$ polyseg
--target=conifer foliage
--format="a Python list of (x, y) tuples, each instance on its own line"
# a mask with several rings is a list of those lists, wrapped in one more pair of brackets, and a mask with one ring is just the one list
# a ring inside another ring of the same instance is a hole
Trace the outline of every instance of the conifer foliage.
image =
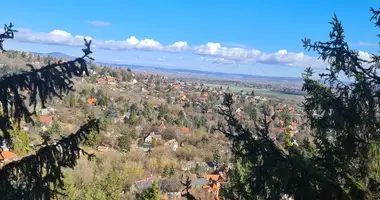
[[(43, 108), (48, 100), (54, 97), (62, 98), (64, 95), (73, 90), (73, 82), (71, 78), (78, 76), (88, 75), (86, 59), (94, 60), (89, 56), (93, 53), (90, 49), (91, 41), (84, 40), (85, 44), (83, 51), (84, 55), (74, 60), (63, 63), (53, 63), (38, 69), (29, 64), (30, 70), (16, 73), (8, 73), (0, 78), (0, 99), (2, 112), (3, 114), (0, 119), (0, 128), (5, 139), (11, 139), (8, 130), (12, 130), (12, 125), (18, 125), (22, 119), (28, 122), (33, 122), (32, 116), (35, 116), (37, 103), (41, 104)], [(33, 155), (27, 156), (17, 161), (9, 163), (0, 169), (0, 199), (50, 199), (57, 194), (58, 189), (63, 187), (63, 178), (62, 167), (68, 167), (73, 168), (76, 164), (76, 160), (81, 155), (90, 155), (80, 149), (79, 144), (88, 138), (88, 133), (93, 132), (99, 132), (98, 120), (94, 119), (89, 119), (88, 123), (82, 126), (76, 133), (64, 138), (52, 145), (42, 147)], [(3, 51), (3, 42), (7, 39), (13, 39), (15, 31), (12, 24), (4, 26), (5, 33), (0, 34), (0, 50)], [(25, 101), (29, 98), (29, 102)]]
[[(303, 75), (304, 80), (303, 91), (307, 92), (304, 102), (304, 108), (309, 120), (313, 132), (309, 140), (305, 140), (298, 146), (290, 146), (285, 150), (269, 139), (269, 124), (271, 119), (266, 115), (255, 122), (254, 130), (240, 123), (234, 115), (233, 100), (230, 94), (225, 95), (223, 108), (219, 112), (225, 118), (224, 122), (220, 122), (218, 129), (233, 141), (233, 152), (236, 157), (235, 162), (235, 170), (229, 180), (229, 186), (225, 195), (231, 199), (283, 199), (290, 196), (296, 199), (350, 199), (354, 200), (371, 199), (380, 199), (380, 160), (379, 156), (380, 148), (380, 120), (378, 115), (380, 104), (380, 78), (377, 71), (380, 66), (380, 57), (375, 55), (366, 58), (350, 48), (345, 40), (344, 28), (335, 14), (331, 23), (332, 29), (329, 35), (329, 41), (312, 43), (310, 39), (304, 39), (303, 43), (306, 50), (312, 50), (317, 52), (322, 60), (329, 65), (325, 73), (320, 74), (320, 80), (313, 80), (313, 70), (308, 67)], [(375, 20), (375, 26), (380, 27), (380, 10), (371, 9), (372, 15), (371, 21)], [(351, 81), (343, 81), (337, 77), (343, 76)]]

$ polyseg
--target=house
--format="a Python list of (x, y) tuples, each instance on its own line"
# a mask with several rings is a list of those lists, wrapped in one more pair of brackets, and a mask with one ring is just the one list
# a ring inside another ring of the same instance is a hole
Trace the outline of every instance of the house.
[(190, 128), (186, 127), (179, 127), (180, 132), (186, 134), (186, 133), (190, 133)]
[(100, 78), (96, 80), (96, 83), (101, 84), (101, 83), (105, 83), (105, 82), (104, 78)]
[(41, 121), (42, 126), (42, 130), (45, 131), (47, 130), (47, 127), (50, 127), (52, 123), (53, 119), (52, 116), (40, 116), (39, 119), (40, 123)]
[(240, 106), (236, 111), (236, 113), (240, 113), (244, 111), (244, 107), (242, 106)]
[(157, 142), (158, 141), (162, 139), (162, 136), (161, 135), (157, 135), (153, 132), (150, 133), (150, 134), (145, 137), (144, 138), (144, 142), (147, 143), (152, 143), (152, 142), (154, 138)]
[(27, 123), (24, 122), (26, 121), (21, 120), (19, 126), (20, 129), (25, 131), (29, 131), (29, 124)]
[(289, 111), (294, 112), (295, 110), (294, 106), (292, 105), (293, 106), (289, 106), (288, 109)]
[(158, 127), (161, 129), (166, 129), (166, 125), (165, 127), (164, 122), (161, 122), (160, 126)]
[(96, 98), (88, 98), (88, 100), (87, 101), (89, 105), (93, 105), (97, 100)]
[(219, 192), (221, 184), (219, 182), (209, 179), (211, 180), (207, 183), (209, 184), (207, 184), (202, 187), (203, 189), (207, 189), (208, 191), (213, 193), (215, 197), (218, 197), (219, 196)]
[(207, 189), (208, 191), (213, 193), (216, 198), (220, 197), (219, 196), (219, 191), (222, 185), (227, 183), (227, 178), (226, 173), (228, 173), (228, 167), (226, 167), (221, 169), (218, 174), (209, 174), (204, 177), (209, 182), (202, 187), (203, 189)]
[(115, 78), (111, 76), (106, 76), (107, 83), (108, 82), (115, 82)]
[(186, 98), (186, 95), (184, 93), (180, 93), (179, 96), (180, 99), (185, 98)]
[(137, 193), (141, 193), (149, 187), (154, 183), (154, 177), (152, 176), (150, 177), (149, 177), (139, 181), (137, 181), (132, 185), (130, 190), (132, 191), (130, 192)]
[(138, 82), (134, 77), (130, 82), (130, 83), (134, 84)]
[(17, 159), (17, 155), (14, 153), (8, 150), (2, 150), (0, 153), (0, 164), (3, 165), (13, 161)]
[(210, 94), (209, 93), (208, 91), (204, 91), (202, 95), (205, 97), (206, 97)]
[(199, 100), (205, 102), (203, 101), (207, 101), (209, 99), (205, 97), (200, 97)]
[(160, 105), (154, 105), (153, 107), (155, 111), (159, 111)]
[(175, 142), (172, 147), (172, 150), (175, 151), (176, 151), (178, 147), (178, 143), (176, 142)]
[(292, 130), (298, 129), (297, 128), (297, 124), (293, 122), (292, 121), (291, 125), (290, 125)]
[(180, 84), (173, 84), (172, 87), (172, 89), (180, 89)]
[(97, 149), (99, 152), (104, 152), (108, 151), (109, 148), (105, 146), (98, 146)]
[(285, 121), (283, 120), (279, 120), (279, 124), (282, 129), (284, 126)]
[(39, 118), (39, 121), (43, 124), (49, 126), (52, 124), (53, 118), (52, 116), (41, 115)]
[(144, 138), (144, 142), (147, 143), (152, 143), (152, 142), (154, 138), (155, 134), (156, 133), (152, 132), (150, 134), (145, 137)]

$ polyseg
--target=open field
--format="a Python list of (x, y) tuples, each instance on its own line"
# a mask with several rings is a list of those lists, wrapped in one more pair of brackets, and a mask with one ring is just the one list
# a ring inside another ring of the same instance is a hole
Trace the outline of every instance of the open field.
[(286, 93), (284, 92), (267, 90), (265, 89), (259, 89), (248, 87), (233, 86), (214, 84), (204, 84), (205, 86), (212, 87), (218, 87), (223, 86), (221, 87), (225, 88), (229, 87), (230, 91), (235, 92), (240, 92), (242, 89), (244, 93), (249, 92), (249, 93), (253, 90), (255, 91), (255, 95), (271, 96), (284, 97), (301, 97), (304, 95), (292, 94)]

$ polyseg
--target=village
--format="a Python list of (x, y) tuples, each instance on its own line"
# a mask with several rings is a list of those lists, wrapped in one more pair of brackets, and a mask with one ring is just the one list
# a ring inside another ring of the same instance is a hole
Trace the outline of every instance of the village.
[[(165, 166), (156, 166), (157, 169), (146, 172), (134, 178), (133, 183), (123, 190), (131, 194), (140, 195), (157, 180), (159, 184), (171, 177), (187, 174), (191, 179), (195, 190), (205, 192), (217, 199), (223, 199), (220, 191), (228, 181), (228, 174), (234, 167), (231, 158), (230, 141), (217, 131), (218, 121), (222, 120), (218, 113), (225, 93), (231, 93), (236, 107), (235, 115), (240, 121), (254, 127), (253, 121), (257, 121), (265, 117), (271, 121), (270, 136), (279, 146), (283, 145), (287, 137), (291, 139), (291, 145), (298, 145), (296, 141), (302, 139), (298, 125), (302, 123), (302, 118), (299, 113), (300, 108), (298, 103), (289, 99), (289, 103), (255, 94), (254, 89), (247, 91), (233, 92), (221, 87), (208, 87), (201, 83), (183, 81), (156, 74), (147, 74), (135, 73), (130, 69), (92, 64), (90, 68), (91, 77), (76, 78), (75, 90), (63, 99), (54, 99), (51, 104), (44, 108), (40, 106), (36, 108), (37, 114), (34, 125), (30, 122), (21, 121), (19, 131), (30, 134), (28, 141), (29, 146), (21, 148), (18, 152), (10, 152), (7, 141), (2, 141), (0, 161), (2, 165), (21, 158), (26, 155), (33, 153), (34, 147), (41, 144), (48, 145), (76, 129), (88, 116), (97, 117), (103, 120), (100, 136), (93, 136), (88, 143), (83, 144), (85, 149), (99, 156), (106, 155), (111, 152), (119, 152), (125, 154), (136, 152), (150, 155), (156, 152), (169, 152), (176, 158), (176, 164), (172, 160)], [(170, 199), (180, 199), (183, 192), (183, 188), (178, 187), (163, 191), (163, 195)], [(58, 59), (56, 62), (66, 62)], [(300, 128), (305, 132), (307, 128)]]

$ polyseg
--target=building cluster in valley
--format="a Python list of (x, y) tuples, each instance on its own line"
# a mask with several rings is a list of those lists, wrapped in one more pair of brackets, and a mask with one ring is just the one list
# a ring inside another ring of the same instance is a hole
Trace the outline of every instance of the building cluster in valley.
[[(111, 124), (127, 123), (133, 120), (137, 120), (147, 113), (158, 117), (152, 117), (147, 123), (154, 128), (154, 131), (147, 131), (136, 123), (134, 127), (139, 134), (139, 138), (131, 141), (132, 151), (140, 151), (149, 152), (154, 151), (157, 145), (165, 146), (175, 152), (187, 145), (182, 139), (188, 137), (201, 129), (205, 129), (210, 136), (206, 140), (216, 140), (219, 146), (211, 151), (227, 152), (230, 144), (227, 139), (211, 134), (214, 130), (220, 117), (217, 112), (222, 106), (224, 93), (231, 93), (236, 106), (235, 115), (238, 120), (250, 124), (254, 129), (254, 124), (247, 122), (261, 118), (261, 109), (264, 105), (268, 110), (268, 116), (272, 124), (270, 128), (272, 140), (276, 143), (280, 135), (286, 132), (290, 134), (292, 139), (292, 144), (297, 145), (298, 125), (301, 121), (298, 116), (298, 106), (294, 104), (273, 103), (273, 100), (257, 95), (250, 91), (232, 92), (226, 88), (218, 87), (208, 87), (199, 83), (181, 81), (156, 74), (137, 74), (128, 69), (113, 68), (108, 66), (98, 69), (90, 69), (90, 77), (77, 79), (76, 81), (91, 88), (93, 92), (85, 94), (76, 94), (75, 98), (90, 107), (96, 107), (108, 116)], [(232, 164), (225, 164), (221, 167), (218, 163), (189, 161), (184, 163), (181, 169), (184, 173), (188, 173), (195, 168), (199, 168), (202, 173), (197, 174), (193, 173), (190, 176), (195, 187), (212, 193), (216, 199), (220, 199), (220, 189), (228, 183), (228, 175), (233, 168)], [(49, 106), (45, 108), (37, 107), (37, 115), (35, 120), (42, 132), (50, 131), (54, 120), (62, 125), (68, 124), (60, 122), (60, 118), (55, 115), (62, 111), (54, 106)], [(20, 158), (9, 149), (9, 141), (3, 140), (1, 144), (0, 161), (1, 166)], [(152, 184), (154, 180), (160, 181), (166, 178), (157, 175), (153, 175), (142, 180), (136, 181), (131, 190), (141, 192)], [(127, 93), (138, 95), (139, 99), (134, 101), (139, 103), (127, 103), (124, 110), (113, 109), (126, 102), (118, 101), (116, 95)], [(114, 148), (114, 145), (102, 144), (95, 149), (99, 152), (106, 152)], [(22, 121), (20, 125), (20, 130), (28, 132), (33, 124)], [(166, 193), (175, 199), (182, 197), (182, 191)], [(173, 133), (173, 138), (165, 139), (164, 135), (169, 128)], [(99, 90), (110, 91), (107, 96), (98, 95)], [(104, 136), (119, 137), (107, 132)], [(140, 105), (144, 101), (148, 102), (145, 107)]]

